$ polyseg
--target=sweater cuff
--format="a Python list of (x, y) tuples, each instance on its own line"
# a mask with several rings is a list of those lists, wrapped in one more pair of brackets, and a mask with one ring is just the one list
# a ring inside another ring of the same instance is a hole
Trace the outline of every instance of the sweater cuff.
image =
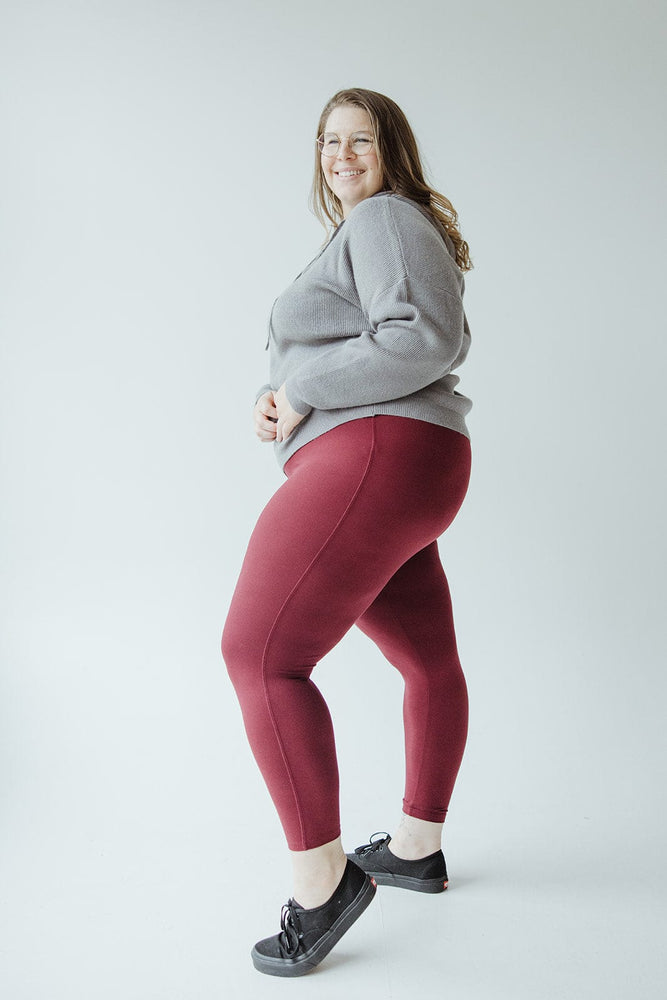
[(313, 407), (304, 401), (292, 387), (289, 379), (285, 384), (285, 393), (291, 408), (300, 415), (306, 416), (312, 411)]
[(261, 396), (266, 392), (273, 389), (272, 388), (271, 384), (265, 384), (256, 392), (255, 399), (255, 405)]

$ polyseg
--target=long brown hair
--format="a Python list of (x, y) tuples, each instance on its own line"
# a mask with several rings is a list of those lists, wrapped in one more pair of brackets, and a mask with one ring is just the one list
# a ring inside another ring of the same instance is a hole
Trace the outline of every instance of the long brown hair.
[[(457, 213), (449, 199), (426, 183), (416, 139), (404, 113), (393, 100), (377, 92), (359, 88), (340, 90), (327, 102), (319, 119), (316, 138), (320, 136), (333, 109), (342, 105), (350, 105), (364, 109), (370, 118), (383, 179), (383, 188), (402, 195), (426, 207), (436, 221), (440, 223), (454, 243), (456, 262), (461, 271), (470, 271), (473, 266), (469, 253), (469, 246), (460, 233)], [(319, 150), (315, 144), (315, 168), (309, 206), (326, 229), (332, 222), (336, 227), (343, 218), (342, 204), (326, 183), (321, 166)]]

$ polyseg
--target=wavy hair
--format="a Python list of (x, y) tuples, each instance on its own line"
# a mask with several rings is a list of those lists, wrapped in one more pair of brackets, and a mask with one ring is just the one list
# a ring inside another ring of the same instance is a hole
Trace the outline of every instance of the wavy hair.
[[(471, 270), (473, 265), (469, 255), (469, 246), (460, 233), (457, 213), (449, 199), (426, 183), (416, 138), (404, 113), (393, 100), (377, 92), (360, 88), (352, 88), (339, 91), (327, 102), (319, 119), (316, 138), (320, 136), (333, 109), (342, 105), (350, 105), (366, 110), (371, 122), (379, 164), (382, 172), (383, 188), (404, 196), (424, 206), (447, 233), (454, 243), (456, 263), (462, 272)], [(328, 231), (330, 222), (336, 227), (343, 218), (342, 204), (326, 183), (321, 166), (319, 150), (315, 144), (315, 168), (310, 197), (310, 209)]]

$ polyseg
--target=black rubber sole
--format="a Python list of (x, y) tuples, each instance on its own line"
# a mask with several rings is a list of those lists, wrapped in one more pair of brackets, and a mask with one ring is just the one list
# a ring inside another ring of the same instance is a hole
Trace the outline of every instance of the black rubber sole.
[(426, 893), (441, 893), (447, 889), (448, 882), (441, 878), (435, 879), (424, 879), (401, 875), (395, 875), (391, 873), (369, 873), (378, 885), (388, 885)]
[(345, 933), (371, 903), (376, 891), (374, 876), (369, 876), (353, 901), (330, 928), (314, 946), (297, 957), (290, 959), (273, 958), (260, 954), (254, 946), (250, 955), (256, 969), (265, 974), (282, 977), (296, 977), (305, 975), (314, 969), (329, 953)]
[[(435, 878), (427, 879), (391, 873), (384, 871), (372, 871), (363, 869), (378, 885), (387, 885), (430, 894), (440, 893), (446, 890), (448, 885), (448, 880), (442, 878)], [(346, 855), (350, 859), (359, 865), (359, 859), (354, 855)]]

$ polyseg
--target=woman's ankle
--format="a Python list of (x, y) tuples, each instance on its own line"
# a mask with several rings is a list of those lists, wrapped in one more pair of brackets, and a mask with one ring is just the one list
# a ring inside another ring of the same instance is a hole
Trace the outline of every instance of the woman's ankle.
[(417, 860), (432, 855), (441, 849), (441, 841), (443, 824), (426, 821), (404, 814), (401, 821), (389, 844), (389, 849), (392, 854), (404, 860)]
[(343, 850), (341, 841), (338, 837), (336, 840), (317, 848), (299, 852), (291, 852), (293, 868), (294, 900), (304, 909), (311, 909), (321, 905), (329, 900), (340, 883), (347, 864), (347, 859)]

